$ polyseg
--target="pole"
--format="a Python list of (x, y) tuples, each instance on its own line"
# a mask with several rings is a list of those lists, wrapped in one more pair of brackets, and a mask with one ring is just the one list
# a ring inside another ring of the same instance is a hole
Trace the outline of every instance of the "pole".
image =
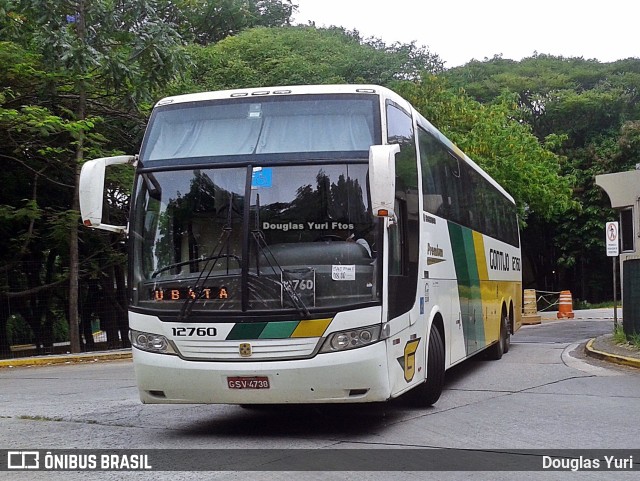
[(613, 264), (613, 300), (614, 308), (613, 306), (614, 312), (614, 330), (618, 330), (617, 311), (617, 285), (616, 264), (617, 256), (612, 256)]

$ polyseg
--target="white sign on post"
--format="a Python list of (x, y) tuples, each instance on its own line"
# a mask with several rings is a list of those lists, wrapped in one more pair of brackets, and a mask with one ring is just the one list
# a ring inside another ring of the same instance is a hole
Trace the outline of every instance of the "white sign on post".
[(619, 255), (619, 222), (607, 222), (605, 230), (606, 236), (606, 246), (607, 256), (613, 257)]

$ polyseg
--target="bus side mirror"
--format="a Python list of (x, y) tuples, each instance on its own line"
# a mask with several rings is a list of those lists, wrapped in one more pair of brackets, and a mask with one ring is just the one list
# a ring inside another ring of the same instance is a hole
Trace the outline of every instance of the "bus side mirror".
[(120, 233), (124, 233), (128, 230), (126, 226), (116, 226), (102, 223), (105, 172), (107, 165), (128, 164), (134, 164), (136, 160), (136, 156), (114, 156), (116, 157), (103, 158), (87, 161), (82, 167), (79, 182), (79, 199), (82, 222), (87, 227)]
[(369, 154), (369, 174), (370, 192), (373, 215), (379, 217), (386, 217), (395, 218), (394, 208), (395, 204), (395, 155), (400, 152), (400, 146), (397, 144), (389, 145), (375, 145), (370, 147)]

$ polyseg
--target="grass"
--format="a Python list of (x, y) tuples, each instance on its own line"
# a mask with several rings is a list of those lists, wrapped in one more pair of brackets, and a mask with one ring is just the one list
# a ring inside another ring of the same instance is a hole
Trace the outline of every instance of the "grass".
[(50, 421), (59, 422), (63, 420), (62, 418), (52, 418), (44, 416), (38, 416), (20, 415), (22, 416), (18, 416), (18, 419), (24, 420), (39, 421)]
[[(598, 303), (590, 303), (590, 302), (578, 299), (575, 299), (574, 304), (574, 309), (600, 309), (609, 308), (613, 309), (613, 305), (614, 305), (613, 301), (610, 301)], [(616, 304), (619, 309), (621, 306), (621, 302), (619, 299)]]
[[(21, 415), (16, 418), (23, 420), (37, 421), (54, 422), (71, 422), (87, 424), (99, 424), (98, 420), (66, 420), (61, 417), (50, 417), (38, 415), (37, 416), (25, 415)], [(11, 418), (8, 416), (0, 416), (0, 418)]]
[(636, 349), (640, 349), (640, 333), (635, 333), (629, 336), (625, 334), (621, 325), (617, 325), (614, 329), (613, 336), (613, 340), (618, 344), (627, 344)]

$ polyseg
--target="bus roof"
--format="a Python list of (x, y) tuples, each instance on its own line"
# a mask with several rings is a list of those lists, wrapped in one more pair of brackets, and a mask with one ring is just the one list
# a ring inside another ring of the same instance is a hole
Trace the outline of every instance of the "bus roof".
[(157, 102), (156, 106), (177, 103), (193, 102), (234, 98), (252, 98), (269, 97), (283, 95), (328, 94), (381, 94), (386, 97), (393, 97), (394, 101), (406, 103), (406, 101), (392, 91), (387, 88), (376, 85), (360, 84), (343, 84), (339, 85), (316, 85), (282, 86), (225, 90), (205, 92), (181, 95), (164, 98)]

